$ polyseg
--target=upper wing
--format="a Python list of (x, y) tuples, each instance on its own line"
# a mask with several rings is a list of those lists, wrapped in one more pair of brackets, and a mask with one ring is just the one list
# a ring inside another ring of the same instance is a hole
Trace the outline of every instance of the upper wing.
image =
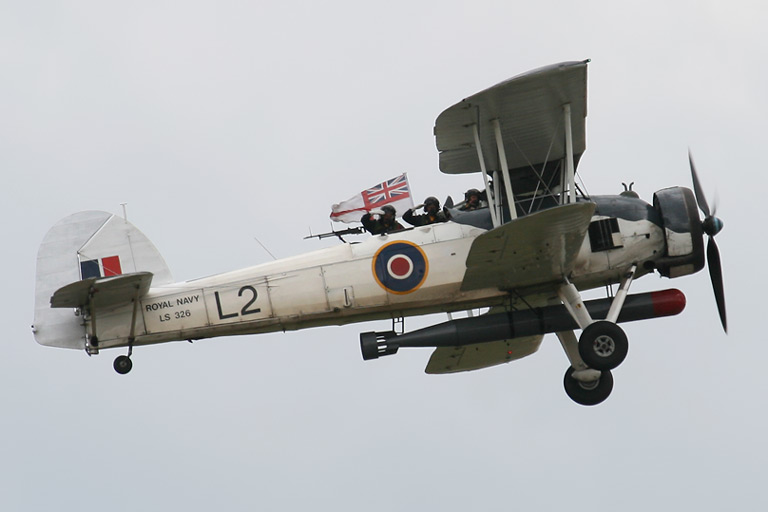
[(499, 119), (512, 185), (516, 195), (524, 195), (533, 191), (540, 181), (530, 167), (535, 167), (547, 183), (559, 184), (559, 169), (557, 165), (566, 155), (563, 109), (563, 104), (570, 104), (574, 161), (575, 165), (586, 147), (585, 135), (587, 67), (588, 61), (555, 64), (519, 75), (465, 99), (442, 112), (436, 120), (434, 130), (437, 148), (440, 152), (440, 170), (449, 174), (480, 172), (480, 168), (473, 130), (475, 124), (478, 129), (480, 142), (489, 172), (501, 169), (497, 156), (496, 139), (490, 121)]
[(570, 273), (585, 236), (596, 205), (590, 202), (580, 202), (543, 210), (515, 220), (478, 236), (473, 243), (466, 261), (467, 269), (461, 287), (462, 291), (494, 287), (506, 290), (560, 281)]
[(530, 355), (537, 351), (544, 335), (537, 335), (506, 340), (453, 347), (439, 347), (433, 353), (425, 370), (427, 374), (441, 374), (475, 370), (508, 362)]

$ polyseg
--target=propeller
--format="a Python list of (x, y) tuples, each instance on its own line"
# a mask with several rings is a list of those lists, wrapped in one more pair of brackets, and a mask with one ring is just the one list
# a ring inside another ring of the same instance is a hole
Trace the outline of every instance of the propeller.
[(721, 261), (719, 250), (715, 242), (714, 237), (723, 229), (723, 222), (715, 216), (715, 210), (711, 211), (704, 194), (697, 174), (690, 150), (689, 151), (689, 159), (695, 196), (698, 205), (705, 217), (702, 223), (702, 229), (709, 236), (706, 253), (707, 264), (709, 271), (713, 289), (722, 326), (727, 334), (727, 323)]

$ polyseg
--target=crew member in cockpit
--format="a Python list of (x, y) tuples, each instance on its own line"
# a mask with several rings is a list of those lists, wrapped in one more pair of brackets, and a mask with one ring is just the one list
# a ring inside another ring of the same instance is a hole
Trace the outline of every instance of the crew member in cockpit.
[(414, 210), (418, 209), (419, 206), (410, 209), (405, 212), (402, 219), (414, 226), (421, 226), (441, 222), (446, 222), (448, 219), (444, 212), (440, 210), (440, 203), (438, 199), (432, 196), (426, 198), (423, 204), (424, 214), (418, 215), (414, 214)]
[(374, 218), (373, 212), (369, 212), (362, 216), (361, 221), (364, 228), (372, 234), (377, 235), (403, 230), (403, 226), (395, 219), (396, 211), (394, 207), (390, 205), (386, 205), (381, 208), (382, 213), (378, 215), (378, 218)]
[(481, 198), (482, 196), (479, 190), (473, 188), (468, 190), (465, 194), (465, 198), (464, 205), (459, 208), (459, 210), (464, 211), (472, 211), (477, 209), (481, 207)]

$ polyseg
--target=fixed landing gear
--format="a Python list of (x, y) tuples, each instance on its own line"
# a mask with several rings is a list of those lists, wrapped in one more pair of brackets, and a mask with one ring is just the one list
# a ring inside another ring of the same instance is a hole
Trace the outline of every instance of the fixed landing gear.
[(133, 365), (130, 356), (132, 355), (133, 345), (133, 339), (129, 339), (128, 354), (119, 356), (114, 360), (113, 367), (117, 373), (123, 375), (129, 373), (131, 370)]
[(603, 371), (616, 368), (623, 362), (628, 352), (628, 341), (624, 332), (617, 324), (607, 321), (595, 321), (584, 329), (578, 343), (579, 354), (586, 365), (594, 369)]
[(127, 374), (132, 368), (132, 362), (129, 356), (123, 355), (119, 355), (114, 361), (113, 366), (115, 370), (118, 374)]
[(611, 370), (619, 366), (628, 353), (628, 340), (622, 329), (611, 321), (595, 321), (584, 329), (577, 343), (574, 331), (569, 331), (557, 333), (571, 365), (565, 373), (564, 384), (566, 394), (576, 403), (587, 406), (596, 405), (606, 400), (612, 392), (614, 382)]
[(576, 287), (566, 279), (564, 284), (557, 290), (558, 296), (573, 320), (583, 331), (577, 343), (575, 334), (571, 331), (557, 332), (558, 337), (571, 364), (564, 377), (564, 385), (566, 392), (571, 399), (580, 404), (589, 406), (598, 404), (607, 399), (613, 388), (613, 377), (610, 371), (620, 365), (628, 354), (628, 343), (627, 336), (617, 323), (631, 283), (637, 270), (637, 264), (633, 264), (621, 278), (620, 286), (612, 301), (605, 320), (593, 320)]
[(595, 380), (584, 381), (574, 377), (574, 372), (576, 371), (573, 367), (569, 367), (564, 376), (564, 385), (567, 395), (574, 401), (582, 405), (589, 406), (596, 405), (607, 399), (613, 388), (613, 378), (610, 370), (604, 370), (600, 372), (600, 376)]

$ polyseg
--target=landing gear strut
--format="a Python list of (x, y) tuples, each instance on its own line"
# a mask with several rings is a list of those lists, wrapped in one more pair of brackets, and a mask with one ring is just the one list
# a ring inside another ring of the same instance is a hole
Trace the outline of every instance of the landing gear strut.
[(637, 265), (633, 264), (623, 277), (618, 291), (612, 302), (605, 320), (594, 321), (585, 306), (575, 286), (566, 279), (564, 285), (558, 289), (558, 295), (572, 318), (583, 331), (577, 343), (574, 331), (566, 331), (557, 333), (571, 365), (564, 376), (564, 385), (567, 395), (578, 404), (590, 406), (598, 404), (607, 399), (613, 388), (613, 377), (610, 371), (622, 363), (628, 352), (628, 341), (624, 331), (616, 324), (629, 289), (637, 269)]
[(119, 356), (114, 360), (113, 367), (117, 373), (123, 375), (129, 373), (131, 370), (133, 365), (130, 356), (132, 355), (133, 345), (135, 341), (136, 324), (136, 320), (139, 309), (140, 301), (139, 302), (141, 286), (136, 284), (136, 294), (133, 300), (133, 308), (129, 334), (128, 339), (128, 354)]

